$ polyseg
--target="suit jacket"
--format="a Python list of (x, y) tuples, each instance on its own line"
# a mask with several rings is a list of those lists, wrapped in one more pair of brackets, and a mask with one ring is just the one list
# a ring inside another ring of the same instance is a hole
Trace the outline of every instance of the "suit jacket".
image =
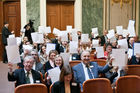
[(2, 42), (6, 47), (7, 43), (7, 39), (10, 34), (11, 36), (11, 32), (8, 30), (9, 29), (4, 26), (2, 29)]
[(43, 64), (40, 62), (36, 62), (35, 70), (38, 71), (39, 71), (43, 74), (45, 74), (43, 67)]
[(46, 73), (48, 70), (53, 68), (50, 64), (50, 62), (48, 60), (45, 64), (45, 69)]
[[(87, 79), (85, 79), (85, 75), (82, 63), (79, 64), (73, 67), (74, 76), (77, 83), (78, 83), (81, 85), (81, 89), (82, 87), (83, 82)], [(94, 78), (98, 78), (99, 77), (98, 74), (100, 73), (104, 73), (110, 70), (108, 69), (111, 69), (111, 66), (110, 68), (108, 64), (103, 67), (98, 65), (96, 62), (90, 62), (90, 65), (94, 67), (91, 68), (92, 72), (91, 70), (92, 74), (93, 72)]]
[[(26, 84), (26, 78), (24, 69), (16, 69), (12, 74), (11, 76), (8, 72), (8, 80), (11, 81), (16, 81), (16, 86), (23, 84)], [(34, 70), (31, 70), (32, 75), (33, 79), (33, 82), (36, 83), (36, 81), (40, 81), (41, 83), (41, 80), (40, 73)]]
[[(53, 85), (51, 91), (50, 89), (51, 93), (65, 93), (65, 87), (64, 82), (57, 81), (59, 82), (55, 82)], [(71, 93), (80, 93), (80, 88), (79, 84), (76, 83), (74, 84), (73, 85), (71, 81), (70, 85)]]

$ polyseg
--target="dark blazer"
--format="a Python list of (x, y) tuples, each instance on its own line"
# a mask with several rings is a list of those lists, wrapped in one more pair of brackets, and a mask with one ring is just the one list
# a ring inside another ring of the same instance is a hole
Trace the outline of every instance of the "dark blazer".
[(133, 55), (129, 61), (128, 62), (129, 65), (140, 64), (140, 59), (137, 59), (136, 56)]
[(2, 29), (2, 42), (6, 47), (7, 43), (7, 39), (10, 34), (11, 36), (11, 32), (8, 30), (9, 29), (4, 26)]
[[(77, 65), (72, 68), (74, 73), (74, 77), (76, 81), (76, 82), (80, 84), (82, 90), (82, 85), (85, 80), (86, 80), (84, 70), (82, 63), (81, 63)], [(94, 67), (91, 68), (91, 70), (94, 76), (94, 78), (98, 78), (99, 77), (99, 73), (105, 73), (110, 70), (108, 69), (111, 69), (111, 66), (110, 68), (108, 64), (104, 66), (100, 66), (96, 63), (98, 62), (90, 62), (90, 65)]]
[(46, 73), (48, 70), (53, 68), (50, 64), (50, 62), (48, 60), (45, 64), (45, 69)]
[[(55, 82), (52, 87), (51, 92), (52, 93), (65, 93), (65, 87), (64, 82), (57, 81), (59, 82)], [(71, 93), (80, 93), (80, 88), (79, 84), (75, 83), (70, 83), (70, 85)]]
[[(11, 76), (8, 72), (8, 80), (11, 81), (16, 81), (16, 86), (23, 84), (26, 84), (26, 78), (25, 80), (26, 75), (25, 77), (25, 73), (24, 69), (16, 69), (12, 74)], [(35, 84), (37, 80), (38, 81), (42, 82), (41, 81), (40, 73), (34, 70), (31, 70), (31, 72), (33, 77), (33, 81)], [(38, 83), (39, 82), (37, 82), (37, 83)]]

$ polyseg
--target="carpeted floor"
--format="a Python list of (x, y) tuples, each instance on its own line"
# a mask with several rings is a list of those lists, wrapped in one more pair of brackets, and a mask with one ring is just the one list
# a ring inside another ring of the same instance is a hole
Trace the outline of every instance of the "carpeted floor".
[[(7, 78), (8, 68), (7, 64), (2, 64), (4, 63), (0, 62), (0, 93), (14, 93), (14, 87), (15, 89), (14, 84), (14, 82), (9, 82)], [(14, 66), (14, 68), (15, 68), (15, 67)]]

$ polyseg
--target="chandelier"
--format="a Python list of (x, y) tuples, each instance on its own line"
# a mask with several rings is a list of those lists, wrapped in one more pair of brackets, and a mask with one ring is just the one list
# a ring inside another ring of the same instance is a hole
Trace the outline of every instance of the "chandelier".
[(132, 0), (112, 0), (112, 5), (115, 3), (120, 3), (120, 6), (122, 9), (123, 3), (127, 3), (132, 4)]

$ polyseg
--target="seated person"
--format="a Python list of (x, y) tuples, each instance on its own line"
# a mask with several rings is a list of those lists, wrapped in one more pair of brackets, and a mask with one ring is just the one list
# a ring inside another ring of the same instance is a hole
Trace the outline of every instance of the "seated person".
[(15, 69), (17, 70), (13, 71), (13, 64), (9, 62), (8, 65), (9, 72), (8, 73), (8, 80), (11, 81), (16, 81), (16, 86), (23, 84), (31, 83), (30, 84), (41, 82), (41, 80), (40, 73), (32, 69), (34, 62), (34, 58), (31, 56), (26, 56), (24, 59), (23, 66), (24, 64), (24, 68), (20, 69)]
[(112, 87), (115, 87), (116, 83), (116, 81), (119, 77), (124, 76), (127, 74), (128, 67), (127, 66), (117, 67), (119, 66), (115, 66), (107, 72), (105, 73), (105, 77), (109, 79), (112, 85)]
[(71, 80), (73, 80), (73, 76), (72, 73), (73, 75), (71, 67), (68, 65), (69, 66), (62, 67), (61, 74), (60, 72), (60, 77), (59, 81), (54, 83), (51, 90), (51, 93), (80, 93), (80, 88), (79, 84), (76, 83)]
[(138, 64), (140, 64), (140, 54), (136, 53), (138, 54), (132, 56), (130, 60), (128, 62), (129, 65)]
[(111, 65), (112, 60), (113, 59), (109, 60), (108, 64), (107, 64), (103, 67), (98, 65), (97, 62), (90, 62), (90, 52), (88, 51), (83, 51), (81, 55), (81, 59), (82, 61), (80, 64), (76, 65), (73, 67), (74, 75), (75, 79), (77, 83), (80, 83), (81, 87), (82, 90), (82, 86), (83, 82), (89, 79), (98, 78), (99, 77), (99, 73), (104, 73), (110, 70), (108, 69), (111, 69), (112, 65), (112, 63)]
[(64, 64), (62, 56), (58, 55), (57, 54), (54, 61), (56, 62), (54, 62), (56, 66), (60, 68), (61, 70)]

